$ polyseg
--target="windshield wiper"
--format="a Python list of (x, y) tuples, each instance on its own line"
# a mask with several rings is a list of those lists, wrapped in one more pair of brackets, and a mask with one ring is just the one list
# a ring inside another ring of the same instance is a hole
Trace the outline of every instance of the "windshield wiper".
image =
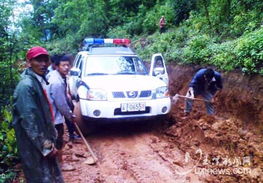
[(90, 74), (86, 74), (89, 75), (108, 75), (108, 73), (88, 73)]

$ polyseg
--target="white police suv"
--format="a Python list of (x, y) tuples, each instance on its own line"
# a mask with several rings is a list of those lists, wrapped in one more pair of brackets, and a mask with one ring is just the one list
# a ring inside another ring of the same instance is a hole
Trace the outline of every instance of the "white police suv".
[[(135, 120), (166, 115), (170, 111), (171, 105), (168, 89), (168, 76), (164, 60), (161, 54), (154, 54), (152, 58), (150, 70), (149, 72), (141, 59), (128, 47), (131, 42), (129, 39), (108, 39), (86, 38), (84, 41), (86, 51), (79, 52), (75, 58), (70, 74), (69, 81), (69, 86), (71, 94), (78, 101), (77, 110), (81, 112), (78, 115), (78, 124), (80, 119), (88, 119), (84, 123), (92, 123), (92, 121), (101, 121), (110, 119), (110, 121), (119, 120)], [(83, 120), (80, 125), (83, 125)]]

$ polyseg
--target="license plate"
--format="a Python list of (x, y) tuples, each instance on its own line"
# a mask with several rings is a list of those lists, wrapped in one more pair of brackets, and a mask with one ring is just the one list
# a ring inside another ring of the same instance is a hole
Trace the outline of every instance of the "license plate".
[(142, 102), (137, 102), (139, 103), (122, 103), (121, 106), (121, 112), (128, 112), (141, 111), (145, 111), (145, 108), (146, 104)]

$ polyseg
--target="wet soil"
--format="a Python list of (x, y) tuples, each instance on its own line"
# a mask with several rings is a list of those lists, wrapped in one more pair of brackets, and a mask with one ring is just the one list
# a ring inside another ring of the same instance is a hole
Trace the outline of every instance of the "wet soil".
[[(191, 173), (185, 175), (176, 173), (182, 170), (184, 165), (182, 164), (181, 159), (184, 159), (184, 154), (173, 144), (159, 137), (159, 131), (162, 125), (158, 124), (154, 125), (144, 122), (134, 124), (116, 125), (104, 127), (95, 134), (88, 137), (87, 139), (92, 146), (99, 160), (96, 165), (85, 165), (85, 159), (91, 155), (85, 152), (83, 158), (81, 156), (75, 163), (72, 159), (72, 154), (76, 155), (86, 150), (83, 144), (73, 144), (73, 147), (66, 151), (71, 155), (65, 155), (66, 157), (73, 166), (78, 167), (76, 171), (68, 172), (64, 172), (64, 177), (67, 182), (85, 182), (130, 183), (147, 183), (152, 182), (154, 183), (167, 182), (171, 183), (176, 182), (187, 182), (192, 181), (197, 182), (201, 182), (198, 176)], [(186, 166), (191, 167), (192, 163)]]
[[(64, 150), (63, 155), (64, 162), (75, 167), (75, 171), (63, 171), (65, 182), (70, 183), (157, 183), (197, 183), (202, 182), (217, 183), (259, 183), (263, 182), (263, 111), (263, 78), (259, 76), (254, 76), (246, 77), (239, 73), (231, 72), (233, 73), (223, 73), (224, 83), (224, 89), (216, 95), (214, 104), (216, 111), (216, 116), (210, 116), (206, 115), (203, 102), (195, 102), (193, 110), (190, 116), (185, 117), (183, 113), (184, 105), (184, 99), (180, 99), (178, 102), (173, 104), (171, 114), (169, 120), (175, 122), (172, 126), (165, 122), (155, 122), (157, 121), (108, 125), (103, 126), (97, 131), (86, 138), (99, 159), (96, 165), (88, 165), (85, 161), (90, 155), (84, 143), (80, 139), (75, 143), (67, 143)], [(172, 96), (178, 93), (184, 95), (187, 89), (187, 86), (194, 73), (198, 70), (198, 66), (182, 66), (170, 65), (168, 68), (170, 79), (170, 92)]]
[[(215, 98), (214, 104), (216, 111), (216, 116), (209, 116), (205, 114), (205, 108), (203, 102), (195, 102), (193, 111), (189, 117), (184, 117), (182, 112), (184, 108), (184, 101), (182, 100), (173, 105), (172, 116), (176, 119), (177, 123), (173, 126), (166, 130), (164, 136), (170, 136), (171, 141), (175, 142), (180, 150), (188, 152), (194, 156), (195, 151), (201, 148), (203, 155), (195, 173), (201, 176), (204, 174), (211, 176), (205, 182), (257, 182), (263, 182), (263, 114), (263, 76), (245, 76), (237, 72), (231, 73), (222, 73), (224, 84), (223, 90), (218, 93)], [(187, 86), (192, 76), (199, 68), (198, 66), (170, 66), (170, 89), (172, 96), (176, 93), (185, 94), (187, 90)]]

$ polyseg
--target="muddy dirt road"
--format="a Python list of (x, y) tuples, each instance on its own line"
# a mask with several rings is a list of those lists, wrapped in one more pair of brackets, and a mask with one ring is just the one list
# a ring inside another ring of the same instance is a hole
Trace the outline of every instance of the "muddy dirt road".
[[(194, 183), (202, 182), (215, 183), (263, 183), (263, 128), (262, 124), (263, 118), (263, 81), (262, 77), (246, 77), (241, 74), (235, 73), (227, 74), (223, 73), (224, 81), (224, 89), (215, 98), (216, 115), (213, 117), (205, 115), (204, 103), (200, 102), (194, 103), (194, 110), (188, 118), (183, 117), (184, 100), (180, 100), (177, 104), (172, 106), (171, 115), (171, 120), (175, 120), (175, 124), (169, 127), (163, 123), (156, 125), (143, 124), (118, 126), (113, 127), (107, 126), (93, 135), (88, 137), (88, 139), (99, 158), (98, 164), (94, 166), (90, 166), (83, 163), (85, 159), (79, 155), (78, 161), (72, 163), (78, 168), (72, 172), (64, 172), (66, 182), (96, 182), (119, 183), (125, 182), (170, 183), (176, 182), (181, 183), (185, 182)], [(194, 73), (199, 68), (180, 66), (170, 66), (168, 70), (170, 78), (170, 91), (172, 96), (177, 93), (182, 94), (186, 92), (188, 83)], [(84, 144), (76, 144), (69, 152), (69, 157), (80, 152), (84, 153), (85, 149)]]
[[(174, 109), (174, 116), (177, 120), (176, 124), (169, 127), (163, 123), (159, 123), (155, 124), (145, 123), (105, 126), (94, 134), (87, 138), (93, 148), (99, 159), (98, 164), (92, 166), (85, 164), (86, 158), (90, 156), (83, 143), (77, 143), (72, 146), (67, 144), (64, 154), (65, 161), (77, 168), (73, 171), (63, 172), (66, 182), (87, 183), (85, 182), (120, 183), (194, 183), (204, 182), (217, 183), (225, 182), (229, 183), (240, 182), (263, 182), (262, 171), (262, 139), (257, 134), (241, 132), (236, 128), (234, 124), (239, 122), (234, 118), (220, 117), (212, 117), (196, 112), (186, 120), (182, 115), (182, 103), (178, 108)], [(220, 127), (222, 123), (226, 123), (226, 127)]]
[[(74, 144), (74, 148), (70, 149), (67, 145), (68, 153), (65, 154), (65, 159), (77, 168), (77, 170), (70, 172), (64, 172), (65, 180), (68, 182), (94, 182), (117, 183), (159, 183), (163, 182), (172, 183), (178, 182), (182, 183), (187, 182), (201, 182), (198, 176), (191, 173), (184, 175), (184, 171), (187, 171), (186, 168), (190, 169), (193, 165), (194, 161), (184, 165), (185, 154), (175, 146), (163, 139), (159, 138), (159, 132), (163, 125), (159, 124), (153, 125), (149, 123), (142, 122), (142, 123), (132, 124), (104, 126), (101, 130), (88, 138), (88, 139), (99, 159), (98, 165), (85, 165), (85, 160), (84, 156), (89, 156), (87, 153), (83, 154), (85, 147), (81, 144)], [(77, 160), (75, 163), (73, 159)], [(80, 158), (76, 158), (77, 155)]]

